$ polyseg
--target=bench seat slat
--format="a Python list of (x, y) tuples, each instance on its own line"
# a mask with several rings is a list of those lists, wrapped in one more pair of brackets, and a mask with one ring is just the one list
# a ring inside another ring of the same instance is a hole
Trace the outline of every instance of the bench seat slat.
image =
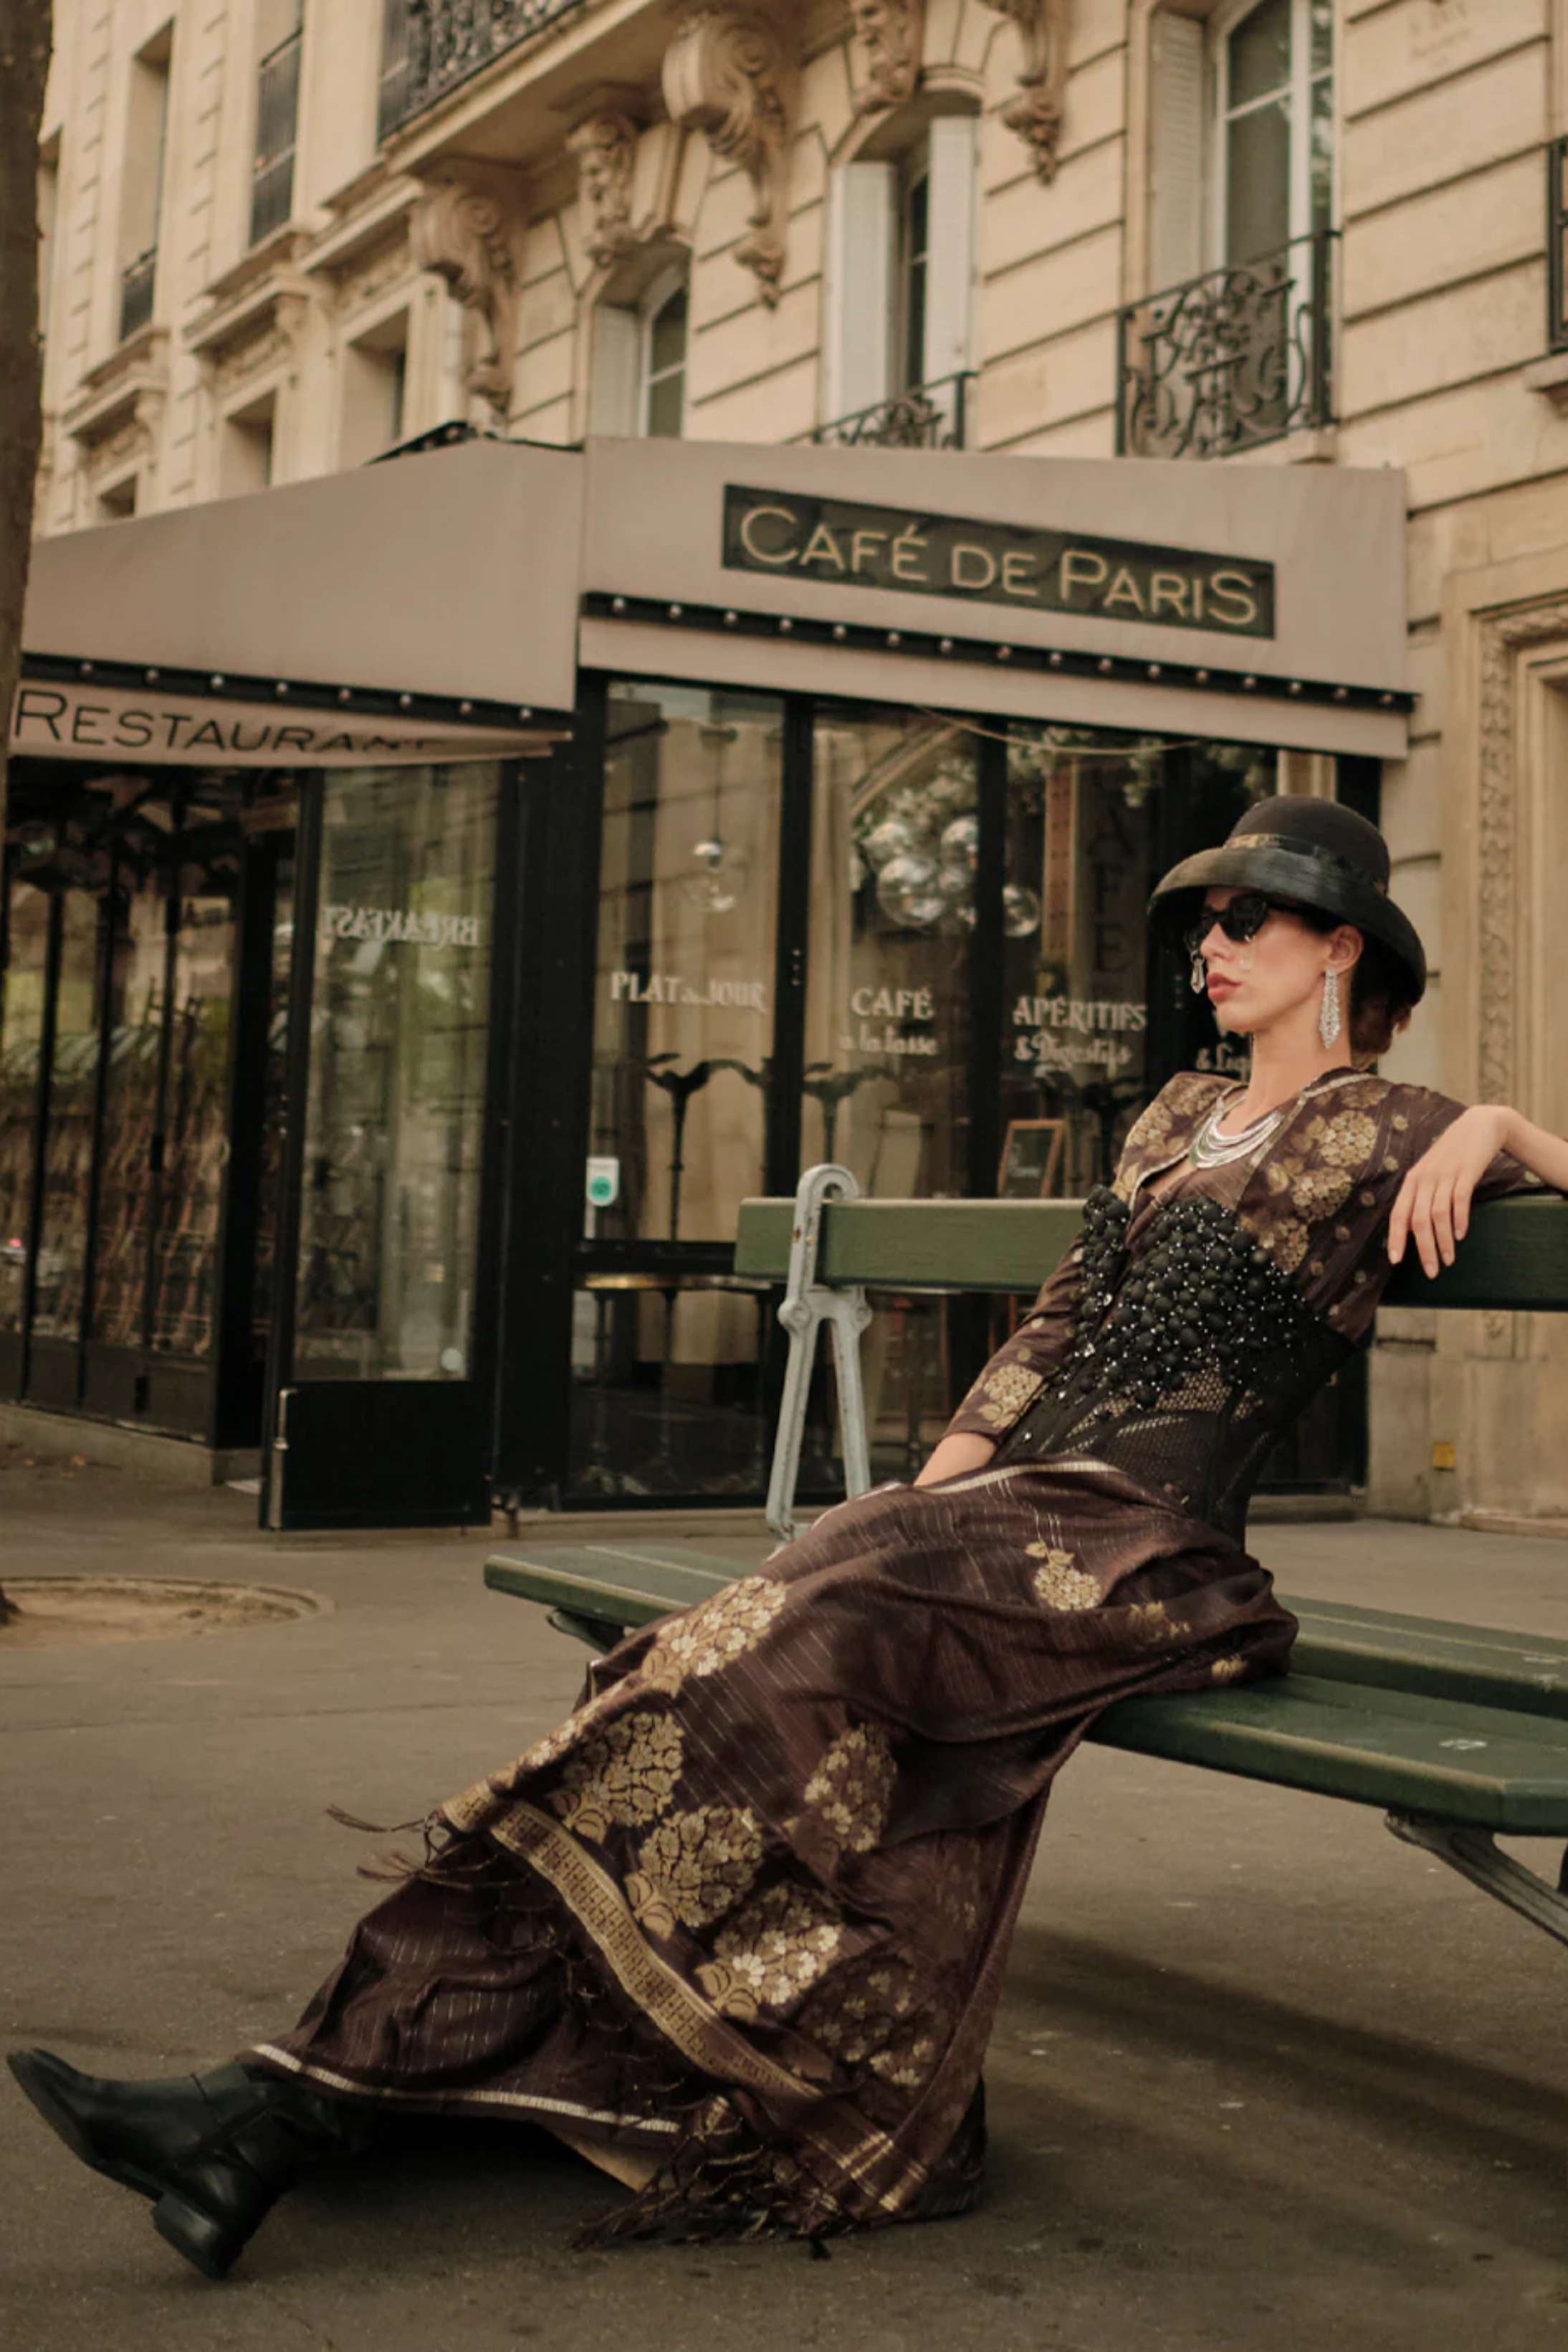
[(1392, 1810), (1432, 1816), (1502, 1834), (1568, 1837), (1568, 1730), (1549, 1721), (1523, 1727), (1517, 1714), (1429, 1699), (1422, 1712), (1396, 1711), (1382, 1692), (1370, 1700), (1353, 1685), (1294, 1674), (1276, 1681), (1236, 1686), (1221, 1694), (1153, 1697), (1120, 1702), (1098, 1721), (1092, 1736), (1102, 1745)]
[[(1081, 1223), (1081, 1203), (1059, 1201), (862, 1201), (830, 1202), (823, 1212), (819, 1277), (828, 1286), (858, 1284), (884, 1288), (935, 1287), (964, 1292), (1033, 1293), (1064, 1253)], [(1497, 1201), (1479, 1208), (1454, 1265), (1428, 1280), (1412, 1251), (1392, 1278), (1385, 1298), (1388, 1306), (1549, 1311), (1568, 1310), (1568, 1202), (1552, 1196)], [(795, 1204), (787, 1200), (754, 1199), (741, 1203), (734, 1271), (751, 1279), (783, 1281), (788, 1270)]]

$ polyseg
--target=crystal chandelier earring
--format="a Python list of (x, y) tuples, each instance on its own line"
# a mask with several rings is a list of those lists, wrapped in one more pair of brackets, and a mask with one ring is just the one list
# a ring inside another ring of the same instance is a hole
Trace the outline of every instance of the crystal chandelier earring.
[(1332, 969), (1324, 972), (1319, 1024), (1321, 1039), (1325, 1048), (1333, 1046), (1341, 1034), (1342, 1020), (1337, 974)]
[(1195, 994), (1204, 994), (1207, 987), (1207, 969), (1201, 954), (1195, 950), (1192, 956), (1190, 971), (1190, 986)]

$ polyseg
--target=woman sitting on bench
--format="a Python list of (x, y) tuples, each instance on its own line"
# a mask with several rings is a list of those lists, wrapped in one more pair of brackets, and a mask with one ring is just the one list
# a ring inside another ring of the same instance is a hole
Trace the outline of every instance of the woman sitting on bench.
[(1375, 829), (1336, 804), (1280, 797), (1254, 806), (1222, 846), (1180, 864), (1155, 890), (1151, 919), (1183, 947), (1222, 1031), (1252, 1039), (1249, 1079), (1179, 1076), (1134, 1124), (1113, 1184), (1089, 1197), (1082, 1233), (1021, 1327), (982, 1373), (915, 1486), (893, 1484), (835, 1507), (757, 1574), (628, 1639), (591, 1670), (582, 1704), (556, 1731), (431, 1814), (423, 1857), (367, 1917), (298, 2026), (206, 2076), (135, 2084), (87, 2076), (42, 2051), (11, 2059), (23, 2091), (82, 2160), (152, 2200), (158, 2231), (208, 2276), (225, 2273), (273, 2202), (314, 2159), (353, 2153), (389, 2108), (532, 2120), (592, 2158), (633, 2192), (584, 2232), (587, 2241), (827, 2233), (962, 2210), (977, 2196), (985, 2155), (981, 2066), (1050, 1785), (1100, 1710), (1131, 1694), (1197, 1691), (1283, 1669), (1295, 1627), (1243, 1542), (1249, 1490), (1282, 1430), (1367, 1337), (1389, 1267), (1412, 1240), (1428, 1274), (1452, 1257), (1475, 1201), (1542, 1182), (1568, 1188), (1568, 1146), (1501, 1107), (1471, 1108), (1367, 1074), (1425, 989), (1422, 944), (1387, 893), (1388, 852)]

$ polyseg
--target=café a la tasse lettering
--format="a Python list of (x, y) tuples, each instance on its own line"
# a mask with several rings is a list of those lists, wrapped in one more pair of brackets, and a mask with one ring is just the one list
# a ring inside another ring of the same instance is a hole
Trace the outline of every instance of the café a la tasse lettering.
[(727, 569), (833, 584), (973, 601), (984, 604), (1265, 638), (1274, 635), (1275, 574), (1269, 562), (1082, 534), (894, 509), (812, 496), (727, 486), (726, 491), (723, 562)]

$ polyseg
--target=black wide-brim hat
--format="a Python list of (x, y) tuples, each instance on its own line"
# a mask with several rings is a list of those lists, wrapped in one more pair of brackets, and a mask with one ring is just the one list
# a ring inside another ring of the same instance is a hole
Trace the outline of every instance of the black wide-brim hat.
[(1258, 802), (1239, 819), (1224, 844), (1183, 860), (1161, 879), (1149, 902), (1150, 920), (1175, 930), (1195, 918), (1203, 891), (1218, 885), (1250, 891), (1331, 914), (1382, 945), (1400, 966), (1411, 1005), (1420, 1001), (1427, 985), (1427, 958), (1416, 927), (1388, 895), (1390, 863), (1386, 844), (1378, 829), (1347, 807), (1324, 800), (1281, 794)]

